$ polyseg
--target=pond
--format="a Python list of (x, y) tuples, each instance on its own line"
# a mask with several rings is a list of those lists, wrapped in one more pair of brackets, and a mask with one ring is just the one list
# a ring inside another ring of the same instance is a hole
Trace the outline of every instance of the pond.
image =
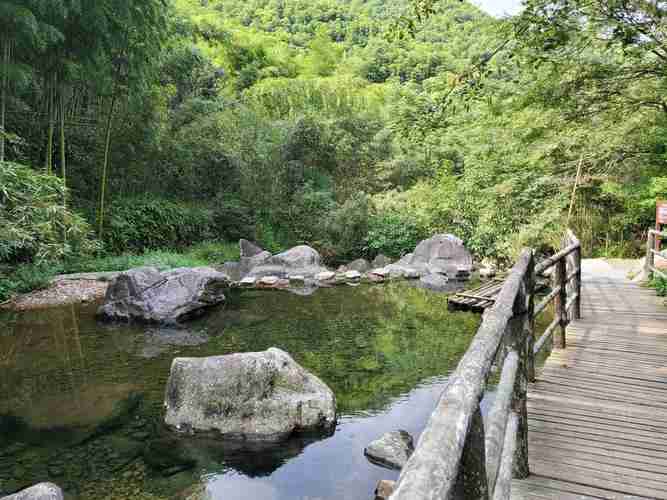
[[(479, 325), (480, 315), (447, 311), (446, 296), (398, 283), (383, 285), (320, 289), (309, 297), (281, 291), (242, 291), (231, 297), (228, 303), (182, 329), (102, 324), (95, 320), (96, 305), (74, 306), (22, 313), (2, 313), (0, 323), (0, 496), (46, 479), (61, 485), (70, 499), (152, 499), (187, 498), (192, 492), (206, 490), (206, 498), (230, 500), (336, 499), (369, 500), (379, 479), (396, 479), (397, 473), (369, 463), (362, 453), (365, 446), (385, 432), (403, 428), (418, 437), (436, 403), (447, 376), (464, 353)], [(172, 359), (178, 356), (205, 356), (267, 349), (274, 346), (289, 352), (295, 360), (324, 380), (337, 395), (339, 422), (332, 437), (294, 439), (273, 448), (245, 449), (211, 440), (175, 437), (161, 426), (164, 390)]]

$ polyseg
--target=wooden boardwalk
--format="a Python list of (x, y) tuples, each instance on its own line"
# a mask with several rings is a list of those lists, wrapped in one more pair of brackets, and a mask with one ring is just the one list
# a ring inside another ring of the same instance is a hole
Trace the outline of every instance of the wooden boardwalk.
[(530, 478), (523, 480), (513, 480), (511, 498), (518, 499), (667, 499), (667, 308), (653, 290), (643, 288), (624, 279), (621, 274), (605, 278), (584, 272), (582, 300), (582, 319), (569, 324), (566, 350), (555, 349), (538, 375), (536, 383), (530, 384), (528, 396)]

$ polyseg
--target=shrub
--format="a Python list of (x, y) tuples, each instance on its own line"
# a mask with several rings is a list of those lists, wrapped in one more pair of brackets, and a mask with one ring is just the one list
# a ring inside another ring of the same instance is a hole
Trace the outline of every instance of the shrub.
[(658, 296), (663, 297), (667, 297), (667, 279), (659, 277), (655, 277), (651, 282), (651, 286), (656, 289)]
[(330, 214), (326, 226), (327, 240), (337, 260), (348, 260), (358, 258), (366, 252), (366, 240), (368, 232), (368, 226), (370, 207), (369, 197), (363, 193), (358, 193), (346, 201)]
[(216, 226), (212, 210), (200, 206), (159, 199), (130, 198), (117, 201), (110, 207), (105, 242), (108, 251), (112, 253), (141, 252), (152, 249), (171, 248), (180, 248), (191, 244), (214, 239), (216, 235)]
[(256, 222), (251, 210), (240, 201), (233, 199), (227, 200), (219, 197), (213, 211), (213, 215), (216, 232), (216, 238), (228, 241), (236, 241), (242, 238), (253, 240), (256, 236)]
[(98, 247), (91, 236), (90, 227), (83, 218), (72, 211), (64, 204), (68, 192), (61, 179), (55, 176), (38, 173), (28, 166), (8, 162), (0, 163), (0, 262), (21, 262), (26, 263), (56, 260), (73, 255), (89, 254)]
[(388, 212), (372, 215), (369, 220), (369, 228), (366, 243), (369, 254), (374, 255), (381, 253), (391, 257), (397, 258), (412, 251), (420, 241), (428, 237), (427, 231), (419, 226), (411, 219), (409, 214), (400, 214), (392, 212)]
[(240, 256), (240, 252), (238, 244), (234, 242), (207, 241), (196, 245), (189, 249), (186, 255), (187, 255), (194, 259), (200, 260), (209, 264), (215, 264), (239, 260)]

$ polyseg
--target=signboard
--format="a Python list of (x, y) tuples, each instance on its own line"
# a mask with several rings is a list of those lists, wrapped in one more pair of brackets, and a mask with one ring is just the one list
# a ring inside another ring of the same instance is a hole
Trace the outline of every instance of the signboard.
[(656, 206), (656, 222), (658, 225), (663, 224), (667, 225), (667, 201), (657, 201)]

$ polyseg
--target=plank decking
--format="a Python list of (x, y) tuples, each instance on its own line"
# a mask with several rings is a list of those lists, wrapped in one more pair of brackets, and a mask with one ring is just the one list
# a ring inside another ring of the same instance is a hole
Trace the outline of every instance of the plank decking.
[(620, 275), (604, 279), (584, 273), (581, 318), (568, 326), (566, 350), (554, 349), (528, 393), (530, 478), (513, 482), (512, 499), (635, 499), (650, 498), (667, 499), (667, 308), (654, 291), (629, 282)]

